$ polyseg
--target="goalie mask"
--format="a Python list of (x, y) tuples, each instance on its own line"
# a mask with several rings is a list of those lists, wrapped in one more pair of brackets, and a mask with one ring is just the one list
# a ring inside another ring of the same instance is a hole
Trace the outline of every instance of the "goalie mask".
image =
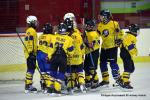
[(31, 16), (33, 15), (29, 16), (28, 16), (26, 20), (27, 23), (29, 27), (31, 27), (36, 28), (38, 25), (38, 21), (36, 16)]
[(58, 27), (58, 33), (64, 35), (66, 35), (67, 27), (67, 25), (63, 23), (60, 23)]
[(106, 24), (110, 21), (111, 17), (111, 12), (110, 11), (106, 9), (107, 10), (102, 10), (100, 13), (100, 18), (103, 23)]
[(139, 31), (140, 29), (138, 25), (136, 24), (131, 24), (131, 26), (130, 24), (128, 28), (130, 32), (131, 33), (136, 36), (139, 35)]
[(52, 34), (53, 32), (53, 28), (51, 24), (50, 23), (46, 23), (43, 27), (43, 33), (46, 34)]

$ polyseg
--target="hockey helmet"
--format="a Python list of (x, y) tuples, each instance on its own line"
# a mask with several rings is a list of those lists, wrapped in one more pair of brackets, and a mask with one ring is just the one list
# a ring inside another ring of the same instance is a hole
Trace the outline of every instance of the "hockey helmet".
[(43, 33), (46, 34), (52, 34), (53, 32), (53, 28), (51, 24), (50, 23), (46, 23), (43, 27)]
[(103, 17), (102, 22), (107, 23), (109, 22), (112, 16), (110, 11), (108, 9), (104, 9), (106, 10), (102, 10), (100, 13), (100, 17), (101, 15)]
[(27, 17), (26, 20), (27, 24), (32, 27), (36, 27), (38, 23), (37, 17), (32, 15), (31, 15)]
[(89, 19), (85, 21), (85, 27), (86, 31), (92, 31), (95, 26), (95, 24), (94, 20), (90, 19)]
[(73, 21), (68, 18), (67, 17), (64, 21), (64, 24), (68, 25), (67, 26), (67, 31), (72, 31), (73, 29)]
[(66, 35), (67, 27), (67, 25), (63, 23), (60, 23), (58, 26), (58, 33), (64, 35)]
[(139, 33), (140, 27), (136, 24), (130, 24), (128, 28), (131, 33), (137, 36)]
[(75, 19), (75, 15), (72, 13), (66, 13), (64, 16), (64, 21), (66, 18), (70, 18), (69, 19), (74, 21)]

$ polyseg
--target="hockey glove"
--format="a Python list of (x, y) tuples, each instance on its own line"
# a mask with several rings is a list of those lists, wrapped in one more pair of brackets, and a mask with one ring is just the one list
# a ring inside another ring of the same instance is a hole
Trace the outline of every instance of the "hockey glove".
[(36, 57), (32, 51), (29, 55), (29, 59), (32, 60), (36, 60)]

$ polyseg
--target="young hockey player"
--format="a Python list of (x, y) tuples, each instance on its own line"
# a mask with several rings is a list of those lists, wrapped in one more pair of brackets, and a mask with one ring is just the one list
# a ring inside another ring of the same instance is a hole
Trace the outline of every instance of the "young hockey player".
[(50, 75), (55, 78), (53, 85), (54, 91), (51, 91), (52, 93), (61, 94), (61, 91), (62, 81), (64, 81), (65, 74), (67, 67), (67, 57), (71, 54), (73, 53), (74, 47), (72, 43), (73, 43), (73, 41), (71, 37), (67, 35), (66, 30), (67, 32), (67, 27), (64, 23), (60, 23), (58, 27), (58, 32), (55, 36), (55, 37), (51, 42), (50, 46), (53, 50), (52, 52), (52, 56), (50, 60), (51, 65), (50, 70)]
[(87, 20), (85, 23), (85, 32), (83, 36), (85, 45), (86, 45), (85, 52), (86, 53), (85, 58), (84, 65), (85, 77), (86, 87), (91, 87), (91, 88), (98, 84), (99, 82), (99, 80), (98, 75), (96, 69), (97, 71), (97, 67), (99, 55), (100, 41), (100, 37), (98, 33), (96, 33), (98, 32), (94, 30), (95, 24), (95, 22), (94, 21), (90, 19), (91, 20)]
[[(84, 77), (83, 68), (83, 62), (84, 58), (83, 60), (84, 52), (84, 46), (80, 31), (77, 29), (73, 27), (73, 21), (68, 18), (67, 17), (64, 21), (64, 22), (67, 26), (67, 32), (69, 33), (68, 35), (73, 39), (74, 53), (68, 57), (68, 61), (67, 72), (68, 75), (67, 76), (68, 81), (67, 85), (67, 89), (70, 94), (73, 94), (73, 88), (76, 87), (74, 86), (78, 84), (80, 88), (81, 92), (86, 92)], [(77, 84), (76, 82), (77, 80)]]
[(117, 58), (118, 46), (121, 42), (121, 40), (123, 36), (123, 34), (121, 30), (120, 29), (118, 22), (114, 21), (112, 18), (112, 16), (109, 10), (102, 10), (100, 13), (99, 17), (101, 21), (98, 25), (97, 31), (98, 31), (102, 38), (102, 44), (100, 56), (100, 67), (102, 75), (102, 80), (103, 78), (102, 82), (99, 83), (99, 86), (108, 86), (109, 82), (109, 76), (107, 63), (109, 62), (111, 69), (112, 75), (115, 80), (117, 80), (120, 76), (119, 68), (117, 62)]
[(26, 31), (24, 41), (25, 45), (24, 50), (25, 56), (27, 63), (27, 70), (25, 80), (25, 93), (32, 92), (37, 92), (37, 89), (36, 88), (32, 86), (33, 80), (32, 82), (34, 71), (35, 73), (36, 65), (36, 61), (37, 45), (37, 34), (36, 30), (37, 24), (37, 20), (36, 16), (28, 16), (26, 20), (28, 27)]
[(129, 27), (129, 32), (126, 32), (126, 35), (124, 36), (122, 44), (120, 50), (121, 48), (120, 56), (123, 61), (124, 71), (122, 75), (120, 80), (117, 81), (117, 84), (118, 82), (120, 86), (126, 89), (133, 89), (133, 88), (130, 84), (129, 78), (130, 80), (130, 74), (134, 72), (135, 67), (134, 65), (133, 56), (136, 56), (138, 52), (137, 51), (136, 44), (137, 40), (136, 37), (137, 37), (139, 33), (139, 29), (140, 29), (138, 25), (136, 24), (131, 24)]
[[(41, 82), (42, 89), (44, 92), (48, 92), (50, 90), (48, 90), (52, 84), (53, 79), (54, 78), (50, 77), (50, 63), (48, 63), (49, 56), (48, 58), (49, 53), (51, 53), (52, 48), (49, 47), (51, 42), (52, 38), (54, 38), (53, 29), (52, 25), (50, 23), (46, 23), (43, 27), (43, 33), (44, 34), (40, 35), (39, 40), (39, 44), (37, 53), (37, 57), (38, 65), (40, 69), (42, 75), (41, 79), (43, 79)], [(46, 91), (46, 86), (47, 88), (48, 91)]]

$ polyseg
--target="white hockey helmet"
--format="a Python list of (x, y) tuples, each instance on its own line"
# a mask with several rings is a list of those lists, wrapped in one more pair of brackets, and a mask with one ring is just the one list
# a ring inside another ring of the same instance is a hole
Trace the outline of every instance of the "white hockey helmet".
[(32, 23), (37, 22), (37, 17), (32, 15), (31, 15), (27, 17), (26, 21), (28, 24)]
[(72, 13), (66, 13), (64, 16), (64, 21), (67, 17), (68, 18), (71, 20), (75, 21), (75, 15)]

